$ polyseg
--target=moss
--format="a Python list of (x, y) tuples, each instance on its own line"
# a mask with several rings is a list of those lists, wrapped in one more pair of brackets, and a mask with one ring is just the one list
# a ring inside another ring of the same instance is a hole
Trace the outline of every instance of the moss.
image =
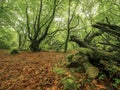
[(68, 55), (67, 58), (68, 62), (72, 62), (72, 59), (74, 55), (72, 54), (70, 55)]
[(18, 54), (19, 52), (19, 50), (17, 49), (12, 49), (10, 52), (10, 54)]
[(84, 73), (85, 71), (85, 70), (83, 66), (79, 66), (78, 69), (77, 67), (75, 71), (79, 73)]
[(82, 59), (82, 56), (78, 55), (74, 55), (72, 58), (72, 61), (77, 62)]
[(80, 48), (79, 53), (85, 55), (86, 55), (92, 58), (93, 57), (95, 56), (93, 56), (94, 54), (94, 53), (91, 49), (87, 48)]
[(89, 78), (96, 78), (98, 76), (99, 72), (98, 68), (94, 67), (95, 66), (91, 66), (87, 68), (86, 73), (87, 73)]
[(70, 62), (67, 66), (67, 68), (76, 68), (80, 66), (81, 65), (77, 62)]

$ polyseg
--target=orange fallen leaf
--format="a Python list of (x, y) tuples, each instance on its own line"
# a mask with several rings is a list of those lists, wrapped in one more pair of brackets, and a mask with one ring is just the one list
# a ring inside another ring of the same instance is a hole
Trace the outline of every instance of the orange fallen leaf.
[(105, 86), (103, 85), (96, 85), (98, 88), (107, 90)]
[(51, 90), (57, 90), (57, 86), (53, 86)]

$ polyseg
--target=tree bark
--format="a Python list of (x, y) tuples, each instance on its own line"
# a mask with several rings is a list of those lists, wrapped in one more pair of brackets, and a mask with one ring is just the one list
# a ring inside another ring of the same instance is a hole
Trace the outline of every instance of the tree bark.
[[(87, 43), (84, 41), (79, 39), (75, 36), (71, 36), (70, 41), (76, 42), (80, 47), (83, 47), (79, 49), (79, 53), (76, 54), (80, 56), (78, 57), (72, 57), (75, 59), (77, 58), (78, 63), (81, 63), (84, 67), (86, 71), (86, 72), (88, 75), (88, 77), (93, 78), (97, 77), (97, 76), (99, 72), (98, 68), (96, 67), (99, 66), (99, 64), (101, 64), (107, 65), (105, 62), (104, 64), (105, 61), (111, 59), (115, 61), (113, 62), (117, 61), (115, 62), (120, 63), (119, 54), (120, 56), (119, 52), (107, 52), (103, 50), (100, 50), (95, 47), (91, 46)], [(104, 61), (104, 62), (102, 61), (102, 64), (101, 62), (101, 60), (105, 60)], [(82, 56), (82, 58), (79, 57)], [(116, 66), (115, 64), (114, 66)], [(88, 58), (85, 58), (86, 57)]]
[[(90, 55), (90, 52), (89, 55), (89, 56), (94, 56), (89, 58), (93, 58), (93, 60), (98, 60), (107, 58), (111, 58), (115, 60), (115, 61), (119, 61), (119, 57), (117, 57), (119, 52), (107, 52), (103, 50), (98, 49), (95, 47), (91, 46), (85, 42), (79, 39), (75, 36), (71, 36), (70, 41), (76, 42), (79, 46), (84, 48), (84, 51), (80, 49), (79, 52), (82, 53), (85, 51), (87, 51), (88, 49), (92, 51), (92, 53), (91, 54), (94, 54), (92, 55)], [(85, 48), (89, 48), (87, 49), (85, 50)], [(88, 56), (88, 52), (86, 55)]]
[(107, 24), (103, 23), (98, 23), (100, 22), (97, 23), (92, 25), (92, 27), (97, 28), (103, 32), (109, 33), (114, 36), (119, 37), (120, 35), (120, 27), (116, 25)]
[[(76, 28), (79, 23), (79, 19), (78, 22), (78, 23), (72, 27), (71, 27), (70, 23), (71, 24), (75, 14), (76, 9), (78, 5), (78, 2), (77, 2), (73, 11), (72, 15), (71, 16), (71, 11), (70, 6), (71, 8), (70, 4), (71, 6), (71, 0), (69, 0), (68, 4), (69, 2), (68, 7), (68, 16), (67, 29), (67, 34), (65, 42), (64, 53), (66, 53), (68, 48), (68, 44), (70, 36), (70, 30), (74, 28)], [(79, 1), (80, 0), (78, 0), (78, 1)]]
[[(103, 32), (101, 32), (93, 33), (90, 35), (90, 33), (85, 37), (86, 38), (82, 40), (76, 37), (77, 36), (72, 36), (70, 37), (70, 41), (77, 43), (81, 48), (79, 49), (79, 53), (76, 54), (80, 56), (73, 56), (73, 58), (71, 58), (76, 60), (77, 58), (78, 63), (82, 64), (86, 71), (86, 72), (90, 78), (94, 78), (98, 76), (99, 71), (97, 67), (102, 64), (104, 66), (109, 69), (109, 68), (113, 70), (112, 72), (120, 71), (120, 68), (116, 65), (113, 63), (111, 63), (111, 61), (113, 62), (117, 62), (115, 63), (120, 64), (120, 60), (119, 56), (120, 54), (118, 53), (120, 53), (119, 49), (120, 51), (119, 47), (118, 47), (115, 45), (107, 44), (110, 45), (112, 46), (110, 47), (116, 46), (117, 50), (112, 52), (109, 52), (104, 50), (98, 49), (98, 48), (91, 45), (90, 44), (90, 43), (94, 37), (101, 35), (104, 32), (109, 33), (112, 35), (114, 36), (112, 37), (117, 37), (117, 39), (120, 35), (120, 30), (119, 32), (120, 27), (115, 25), (111, 25), (102, 23), (98, 23), (92, 26), (99, 29)], [(82, 57), (82, 58), (80, 57), (81, 55)], [(119, 40), (118, 41), (119, 43)]]
[(32, 42), (31, 40), (30, 50), (35, 51), (40, 51), (39, 44), (37, 40), (33, 40)]

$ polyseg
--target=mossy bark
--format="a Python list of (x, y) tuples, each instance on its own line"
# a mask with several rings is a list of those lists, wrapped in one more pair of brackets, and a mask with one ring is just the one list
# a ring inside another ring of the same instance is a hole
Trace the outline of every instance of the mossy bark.
[(33, 40), (31, 43), (30, 48), (31, 51), (40, 51), (39, 44), (40, 44), (37, 40)]
[[(78, 52), (76, 57), (76, 55), (72, 58), (76, 60), (72, 60), (74, 61), (77, 61), (85, 68), (86, 72), (90, 78), (96, 78), (98, 75), (99, 71), (97, 67), (102, 64), (104, 66), (109, 69), (109, 67), (115, 71), (117, 70), (118, 71), (120, 70), (118, 66), (113, 63), (112, 63), (109, 61), (116, 62), (118, 64), (120, 64), (120, 57), (119, 59), (120, 51), (120, 42), (119, 44), (120, 40), (120, 29), (119, 31), (120, 27), (119, 26), (113, 25), (102, 23), (97, 23), (93, 25), (92, 26), (92, 27), (97, 28), (101, 31), (94, 33), (90, 34), (89, 32), (88, 35), (83, 39), (81, 39), (75, 36), (71, 35), (70, 40), (70, 41), (74, 42), (78, 44), (80, 48), (79, 53)], [(116, 49), (111, 52), (107, 51), (104, 50), (106, 49), (102, 49), (102, 50), (98, 48), (93, 45), (92, 47), (91, 42), (95, 37), (100, 35), (104, 33), (105, 32), (109, 34), (115, 38), (116, 38), (116, 42), (118, 42), (117, 44), (113, 44), (109, 42), (110, 43), (101, 43), (104, 45), (108, 45), (112, 47), (110, 48), (114, 48)], [(115, 67), (110, 67), (110, 66), (114, 66)], [(99, 70), (101, 68), (100, 66)], [(81, 57), (82, 55), (82, 59)]]

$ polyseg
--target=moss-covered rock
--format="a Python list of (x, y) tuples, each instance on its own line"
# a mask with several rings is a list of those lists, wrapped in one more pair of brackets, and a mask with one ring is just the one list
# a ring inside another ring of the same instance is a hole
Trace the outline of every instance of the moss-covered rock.
[(12, 49), (10, 52), (10, 54), (18, 54), (19, 52), (19, 50), (17, 49)]
[(82, 56), (80, 55), (75, 55), (72, 57), (72, 61), (77, 62), (79, 62), (80, 59), (82, 59)]
[(67, 56), (67, 60), (68, 62), (72, 62), (72, 59), (74, 55), (72, 54), (71, 54)]
[(84, 64), (82, 64), (86, 71), (86, 73), (88, 76), (88, 78), (96, 78), (97, 77), (99, 73), (99, 69), (90, 63), (88, 59), (85, 57), (84, 58), (85, 61), (82, 63)]
[(87, 74), (89, 78), (96, 78), (98, 76), (99, 72), (98, 68), (93, 66), (91, 66), (86, 69), (86, 74)]

